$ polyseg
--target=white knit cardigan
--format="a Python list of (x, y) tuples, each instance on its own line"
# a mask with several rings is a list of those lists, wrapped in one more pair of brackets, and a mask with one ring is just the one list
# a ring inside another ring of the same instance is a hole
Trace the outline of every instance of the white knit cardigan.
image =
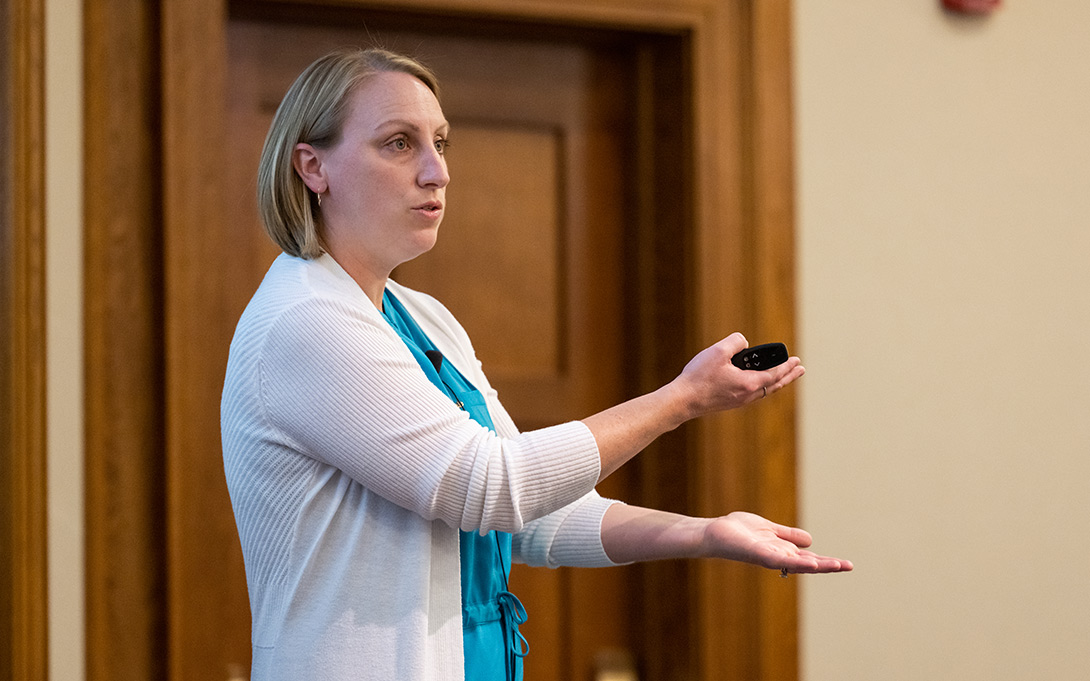
[(600, 543), (601, 519), (611, 502), (593, 492), (600, 465), (594, 437), (582, 423), (574, 422), (520, 434), (485, 378), (466, 333), (446, 308), (430, 297), (390, 282), (389, 287), (441, 352), (483, 393), (497, 430), (494, 434), (472, 421), (427, 379), (404, 343), (354, 281), (329, 255), (310, 261), (283, 255), (277, 258), (241, 318), (232, 342), (221, 407), (225, 471), (243, 551), (252, 613), (253, 681), (463, 679), (458, 529), (514, 532), (514, 560), (534, 565), (612, 566)]

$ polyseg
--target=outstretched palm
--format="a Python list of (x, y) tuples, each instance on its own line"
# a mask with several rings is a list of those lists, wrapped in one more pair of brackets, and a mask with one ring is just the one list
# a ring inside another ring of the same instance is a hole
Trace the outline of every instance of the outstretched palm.
[(729, 559), (775, 569), (785, 569), (791, 573), (822, 573), (848, 571), (854, 567), (850, 561), (819, 555), (806, 549), (813, 542), (810, 534), (804, 530), (774, 523), (760, 516), (745, 512), (736, 512), (717, 518), (707, 526), (704, 537), (705, 549), (704, 555)]

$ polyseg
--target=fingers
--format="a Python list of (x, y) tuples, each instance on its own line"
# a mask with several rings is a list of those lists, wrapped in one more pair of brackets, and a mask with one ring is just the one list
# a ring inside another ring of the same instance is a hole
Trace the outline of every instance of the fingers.
[(812, 543), (812, 536), (806, 531), (800, 528), (786, 526), (777, 524), (773, 524), (774, 529), (778, 537), (790, 542), (795, 545), (802, 548), (809, 547)]
[(788, 361), (776, 368), (769, 370), (766, 378), (770, 380), (762, 385), (758, 392), (757, 398), (762, 398), (771, 395), (802, 377), (805, 373), (805, 368), (802, 366), (798, 357), (791, 357)]
[(825, 556), (821, 556), (808, 551), (800, 551), (797, 555), (785, 557), (779, 566), (782, 574), (821, 574), (852, 571), (854, 567), (851, 561)]
[(773, 369), (762, 371), (746, 371), (750, 395), (746, 401), (748, 403), (766, 398), (792, 383), (803, 375), (805, 371), (797, 357), (791, 357), (787, 362)]

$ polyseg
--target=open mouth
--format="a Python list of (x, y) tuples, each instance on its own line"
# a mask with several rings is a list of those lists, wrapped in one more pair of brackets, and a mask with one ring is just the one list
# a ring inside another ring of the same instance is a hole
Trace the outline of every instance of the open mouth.
[(432, 201), (421, 204), (415, 207), (415, 209), (428, 213), (434, 213), (442, 210), (442, 203), (437, 201)]

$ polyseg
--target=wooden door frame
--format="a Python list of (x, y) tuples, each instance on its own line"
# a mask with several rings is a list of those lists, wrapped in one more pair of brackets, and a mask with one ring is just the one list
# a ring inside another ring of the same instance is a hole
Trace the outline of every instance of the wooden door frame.
[(84, 247), (85, 392), (86, 636), (88, 679), (166, 679), (166, 602), (165, 521), (163, 331), (162, 216), (159, 9), (147, 0), (89, 0), (84, 3), (84, 70), (85, 91), (84, 185), (85, 234)]
[[(205, 322), (202, 306), (223, 298), (200, 264), (222, 260), (201, 230), (217, 223), (211, 208), (220, 202), (214, 154), (230, 152), (219, 117), (226, 67), (227, 0), (149, 3), (135, 0), (86, 3), (87, 75), (87, 376), (88, 634), (89, 678), (179, 678), (174, 661), (198, 654), (205, 641), (185, 628), (187, 609), (201, 607), (205, 566), (181, 564), (168, 575), (169, 556), (185, 556), (208, 530), (200, 499), (180, 499), (165, 493), (192, 474), (186, 455), (218, 427), (218, 413), (195, 403), (183, 384), (164, 385), (164, 376), (186, 376), (186, 382), (222, 380), (197, 341)], [(694, 351), (736, 329), (753, 340), (781, 340), (795, 346), (790, 0), (404, 0), (384, 0), (383, 8), (685, 35), (692, 83), (692, 327), (686, 332)], [(692, 645), (700, 678), (788, 679), (797, 677), (796, 580), (779, 580), (756, 568), (712, 561), (695, 562), (691, 611), (696, 614)], [(692, 426), (695, 458), (688, 472), (697, 513), (714, 514), (745, 508), (789, 524), (795, 521), (795, 398), (787, 391), (746, 411), (701, 420)], [(136, 138), (136, 149), (102, 142), (121, 131)], [(314, 1), (294, 4), (374, 5), (350, 0)], [(183, 423), (180, 414), (206, 414)]]
[(4, 88), (0, 98), (0, 146), (11, 151), (0, 170), (0, 384), (0, 639), (0, 681), (44, 679), (48, 672), (46, 478), (45, 178), (44, 51), (44, 8), (42, 0), (0, 0), (0, 87)]

